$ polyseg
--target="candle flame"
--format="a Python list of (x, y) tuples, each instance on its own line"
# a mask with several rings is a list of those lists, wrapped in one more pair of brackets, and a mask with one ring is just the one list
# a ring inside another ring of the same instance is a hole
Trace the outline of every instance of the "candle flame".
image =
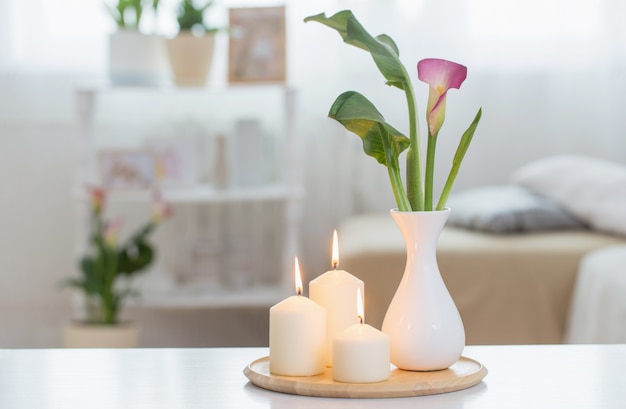
[(338, 245), (337, 230), (335, 229), (333, 233), (332, 257), (332, 265), (333, 269), (337, 269), (338, 263)]
[(358, 287), (357, 290), (357, 316), (361, 325), (364, 321), (364, 313), (363, 298), (360, 287)]
[(300, 270), (297, 255), (295, 258), (295, 283), (296, 291), (297, 295), (301, 295), (302, 293), (303, 288)]

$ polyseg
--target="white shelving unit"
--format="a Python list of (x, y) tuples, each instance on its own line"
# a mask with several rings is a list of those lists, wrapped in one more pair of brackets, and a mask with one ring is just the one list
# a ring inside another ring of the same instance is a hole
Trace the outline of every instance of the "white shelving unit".
[[(261, 129), (269, 135), (271, 147), (269, 178), (266, 182), (245, 186), (235, 185), (232, 180), (225, 186), (215, 183), (210, 172), (193, 183), (157, 186), (163, 199), (174, 206), (174, 218), (168, 221), (166, 244), (156, 243), (159, 254), (170, 255), (168, 263), (157, 263), (171, 280), (171, 284), (154, 292), (143, 290), (142, 305), (168, 308), (254, 306), (271, 305), (293, 292), (293, 258), (298, 249), (299, 201), (304, 193), (299, 184), (293, 141), (295, 100), (295, 90), (283, 85), (257, 85), (211, 88), (135, 88), (102, 86), (81, 88), (76, 91), (76, 97), (82, 146), (77, 177), (77, 196), (84, 198), (84, 184), (101, 185), (102, 181), (98, 163), (101, 151), (133, 149), (143, 145), (150, 129), (157, 133), (165, 118), (171, 122), (192, 120), (197, 124), (204, 122), (207, 133), (202, 135), (213, 141), (219, 135), (226, 135), (231, 144), (236, 120), (252, 118), (259, 121)], [(112, 189), (108, 191), (108, 203), (138, 205), (149, 203), (154, 189)], [(191, 246), (213, 259), (212, 266), (196, 267), (191, 273), (189, 238), (206, 227), (211, 229), (211, 239), (199, 240)], [(236, 278), (243, 271), (228, 271), (233, 268), (225, 260), (234, 254), (245, 265), (246, 278)], [(87, 206), (81, 206), (82, 214), (78, 215), (77, 237), (85, 237)], [(232, 168), (241, 152), (230, 144), (228, 158)], [(249, 163), (238, 163), (242, 172), (257, 172)], [(238, 238), (233, 239), (230, 222), (237, 222)], [(278, 220), (277, 226), (268, 226), (266, 222), (271, 216)], [(231, 242), (235, 242), (227, 256), (222, 249)], [(201, 268), (216, 270), (206, 274), (196, 271)], [(142, 280), (148, 283), (153, 272), (149, 271)], [(241, 214), (252, 213), (243, 223)]]

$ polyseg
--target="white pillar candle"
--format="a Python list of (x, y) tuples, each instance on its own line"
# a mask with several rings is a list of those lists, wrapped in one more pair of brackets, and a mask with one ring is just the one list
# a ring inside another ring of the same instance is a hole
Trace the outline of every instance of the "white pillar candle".
[(314, 301), (325, 308), (327, 312), (327, 357), (326, 366), (332, 366), (332, 360), (333, 338), (342, 331), (354, 323), (357, 312), (353, 297), (359, 288), (364, 293), (364, 284), (362, 280), (343, 270), (337, 270), (338, 262), (338, 248), (337, 233), (335, 229), (333, 236), (332, 260), (333, 270), (326, 272), (313, 280), (309, 284), (309, 297)]
[(295, 262), (296, 290), (298, 295), (289, 297), (270, 308), (269, 348), (270, 352), (270, 373), (287, 376), (312, 376), (324, 372), (326, 359), (326, 313), (325, 309), (311, 300), (301, 295), (302, 291), (302, 286), (297, 258)]
[[(357, 383), (368, 383), (386, 381), (390, 376), (390, 341), (389, 336), (368, 325), (363, 323), (363, 313), (361, 312), (358, 323), (352, 325), (336, 336), (333, 341), (333, 379), (338, 382)], [(357, 298), (362, 310), (361, 293)]]

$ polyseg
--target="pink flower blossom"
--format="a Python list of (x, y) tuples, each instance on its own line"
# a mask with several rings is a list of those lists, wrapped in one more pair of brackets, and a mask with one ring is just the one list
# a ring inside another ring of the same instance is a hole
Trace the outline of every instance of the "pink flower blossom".
[(104, 241), (106, 245), (110, 248), (114, 248), (117, 244), (119, 239), (119, 233), (122, 227), (123, 223), (122, 219), (116, 219), (112, 221), (105, 224), (104, 233)]
[(436, 135), (440, 129), (445, 119), (445, 108), (447, 91), (451, 88), (459, 89), (467, 75), (467, 67), (453, 62), (441, 59), (425, 59), (418, 62), (417, 67), (418, 75), (418, 79), (429, 85), (429, 94), (427, 110), (427, 121), (430, 135)]
[(88, 186), (92, 210), (93, 212), (97, 214), (101, 213), (103, 209), (106, 196), (105, 190), (101, 188), (93, 186)]
[(160, 194), (155, 194), (152, 205), (153, 209), (152, 219), (155, 224), (158, 224), (172, 215), (173, 211), (172, 206), (163, 200)]

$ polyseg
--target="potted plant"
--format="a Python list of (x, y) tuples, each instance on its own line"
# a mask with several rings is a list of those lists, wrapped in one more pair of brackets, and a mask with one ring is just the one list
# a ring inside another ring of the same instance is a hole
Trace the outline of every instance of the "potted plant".
[[(418, 79), (428, 85), (429, 89), (426, 112), (427, 147), (423, 157), (417, 115), (417, 104), (410, 72), (400, 59), (399, 47), (388, 34), (371, 35), (350, 10), (343, 10), (329, 17), (322, 13), (305, 18), (305, 22), (316, 22), (336, 31), (344, 42), (369, 53), (388, 85), (405, 93), (407, 104), (409, 137), (390, 124), (370, 100), (358, 92), (350, 90), (338, 96), (329, 111), (329, 116), (362, 139), (364, 152), (386, 167), (397, 205), (390, 213), (403, 235), (407, 250), (407, 261), (402, 280), (386, 313), (382, 329), (391, 339), (391, 362), (400, 369), (429, 371), (448, 368), (459, 359), (465, 344), (464, 327), (457, 309), (441, 277), (436, 260), (436, 242), (451, 210), (446, 207), (446, 201), (482, 115), (480, 108), (466, 131), (462, 134), (445, 183), (438, 200), (434, 200), (433, 181), (436, 143), (445, 118), (447, 94), (450, 89), (459, 89), (467, 76), (467, 67), (452, 61), (435, 58), (421, 59), (415, 67)], [(402, 178), (399, 157), (406, 150), (406, 188)]]
[(105, 6), (115, 23), (117, 30), (109, 35), (109, 76), (112, 83), (116, 85), (159, 85), (164, 79), (166, 70), (165, 55), (163, 40), (160, 35), (141, 33), (140, 26), (143, 19), (149, 9), (156, 16), (159, 5), (159, 0), (116, 0), (105, 2)]
[(150, 219), (146, 222), (125, 241), (117, 242), (121, 225), (120, 221), (109, 221), (104, 219), (105, 190), (97, 188), (90, 188), (91, 209), (90, 214), (87, 252), (79, 259), (81, 275), (77, 278), (69, 278), (63, 281), (62, 285), (76, 288), (82, 292), (85, 310), (83, 319), (68, 326), (65, 331), (65, 345), (69, 347), (110, 347), (114, 346), (127, 347), (137, 346), (138, 340), (137, 328), (133, 325), (120, 323), (119, 315), (123, 300), (137, 292), (130, 287), (130, 279), (147, 269), (154, 260), (155, 252), (148, 238), (171, 212), (171, 208), (158, 197), (153, 202), (153, 213)]
[(206, 84), (212, 61), (215, 44), (215, 33), (219, 30), (206, 24), (205, 13), (213, 4), (212, 0), (199, 3), (193, 0), (180, 0), (177, 7), (176, 12), (179, 31), (176, 37), (167, 40), (167, 50), (175, 84), (185, 86), (201, 86)]

